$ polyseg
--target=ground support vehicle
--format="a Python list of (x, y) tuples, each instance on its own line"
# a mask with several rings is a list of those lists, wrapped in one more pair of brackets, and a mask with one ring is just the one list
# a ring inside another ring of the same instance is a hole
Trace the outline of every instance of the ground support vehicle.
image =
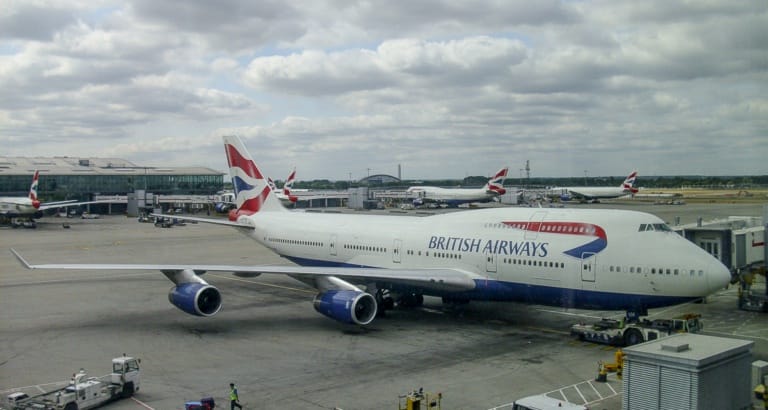
[[(738, 308), (745, 311), (768, 312), (768, 284), (766, 280), (766, 268), (764, 266), (752, 269), (738, 275), (739, 284), (738, 301)], [(759, 282), (762, 275), (762, 293), (760, 290)]]
[(414, 391), (399, 397), (398, 410), (423, 410), (432, 409), (441, 410), (441, 405), (442, 393), (439, 392), (435, 394), (426, 392), (425, 393), (421, 387), (418, 391), (414, 390)]
[(131, 396), (140, 388), (140, 360), (132, 357), (123, 356), (112, 359), (112, 373), (103, 377), (89, 377), (83, 368), (74, 375), (67, 386), (60, 389), (33, 396), (20, 392), (10, 394), (7, 398), (7, 408), (11, 410), (81, 410), (94, 409), (114, 400)]
[(618, 346), (629, 346), (664, 337), (677, 333), (697, 333), (702, 330), (703, 325), (698, 314), (688, 314), (677, 318), (669, 319), (655, 319), (651, 320), (645, 319), (635, 322), (628, 322), (624, 320), (604, 319), (592, 324), (579, 323), (572, 326), (570, 334), (581, 340)]

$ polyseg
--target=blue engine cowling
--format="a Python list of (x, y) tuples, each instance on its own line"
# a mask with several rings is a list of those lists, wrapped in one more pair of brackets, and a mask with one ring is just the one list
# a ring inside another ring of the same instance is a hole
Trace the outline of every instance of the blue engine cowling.
[(317, 295), (314, 299), (313, 303), (315, 310), (324, 315), (340, 322), (351, 324), (366, 325), (372, 322), (376, 315), (377, 311), (377, 305), (374, 297), (368, 293), (351, 290), (331, 290)]
[(188, 314), (207, 317), (215, 314), (220, 310), (222, 298), (219, 291), (214, 287), (207, 284), (197, 283), (182, 283), (171, 289), (168, 296), (170, 303)]

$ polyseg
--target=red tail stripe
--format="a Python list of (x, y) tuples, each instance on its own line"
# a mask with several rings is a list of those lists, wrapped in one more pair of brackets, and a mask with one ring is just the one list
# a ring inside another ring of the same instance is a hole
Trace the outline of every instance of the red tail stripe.
[(249, 176), (256, 179), (264, 179), (253, 161), (242, 156), (237, 149), (233, 146), (228, 144), (225, 148), (230, 167), (239, 167)]
[(256, 213), (260, 210), (267, 197), (271, 191), (269, 187), (265, 186), (264, 188), (258, 196), (249, 199), (243, 202), (243, 204), (239, 207), (237, 211), (243, 214), (247, 214), (246, 212)]

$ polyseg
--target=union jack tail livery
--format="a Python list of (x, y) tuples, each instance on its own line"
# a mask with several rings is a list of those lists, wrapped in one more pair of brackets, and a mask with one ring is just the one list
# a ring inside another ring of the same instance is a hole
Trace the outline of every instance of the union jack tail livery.
[(637, 171), (633, 171), (625, 180), (622, 185), (625, 191), (631, 192), (633, 194), (637, 193), (639, 190), (633, 186), (636, 180), (637, 175)]
[(490, 179), (486, 185), (486, 190), (500, 195), (505, 195), (506, 191), (503, 187), (503, 182), (507, 175), (508, 171), (508, 167), (505, 167), (500, 170)]
[(288, 177), (286, 182), (284, 184), (283, 189), (283, 193), (286, 195), (290, 195), (290, 191), (293, 187), (293, 186), (295, 179), (295, 175), (296, 171), (295, 168), (294, 168)]
[(239, 137), (235, 136), (223, 136), (225, 150), (235, 193), (236, 209), (229, 212), (229, 219), (236, 222), (240, 216), (251, 215), (261, 211), (281, 211), (285, 210), (273, 193), (268, 182), (255, 163)]
[(38, 209), (40, 205), (40, 202), (38, 198), (38, 187), (39, 171), (35, 170), (32, 183), (30, 187), (29, 195), (29, 199), (32, 199), (32, 204), (35, 209)]

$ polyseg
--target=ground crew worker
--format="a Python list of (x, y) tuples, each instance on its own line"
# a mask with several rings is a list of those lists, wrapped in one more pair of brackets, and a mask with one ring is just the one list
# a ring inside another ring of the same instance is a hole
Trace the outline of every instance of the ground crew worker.
[(229, 399), (230, 397), (231, 410), (234, 410), (236, 406), (237, 408), (242, 409), (242, 407), (239, 402), (238, 390), (237, 389), (234, 383), (230, 383), (230, 390)]

